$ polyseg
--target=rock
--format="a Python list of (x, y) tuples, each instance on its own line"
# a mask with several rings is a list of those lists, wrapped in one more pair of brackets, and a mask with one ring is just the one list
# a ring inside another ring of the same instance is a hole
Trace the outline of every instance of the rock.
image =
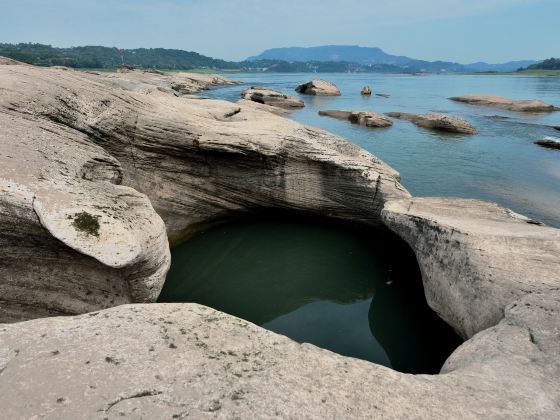
[(338, 119), (345, 120), (349, 120), (352, 113), (352, 111), (332, 110), (322, 110), (317, 113), (321, 116), (326, 116)]
[(380, 212), (386, 200), (410, 196), (399, 183), (399, 174), (375, 157), (339, 137), (254, 108), (228, 102), (178, 97), (170, 86), (180, 79), (187, 83), (189, 76), (131, 72), (99, 75), (22, 65), (0, 66), (0, 103), (2, 152), (0, 170), (0, 227), (0, 243), (6, 250), (0, 263), (0, 276), (9, 280), (0, 285), (0, 321), (10, 321), (54, 314), (75, 314), (124, 303), (152, 301), (158, 296), (170, 259), (165, 229), (173, 243), (178, 243), (208, 224), (264, 208), (301, 211), (380, 226)]
[(395, 118), (410, 121), (419, 126), (436, 130), (465, 134), (476, 134), (477, 130), (470, 123), (463, 119), (445, 114), (441, 113), (415, 114), (396, 112), (389, 112), (384, 114), (394, 119)]
[(560, 108), (545, 103), (539, 100), (514, 100), (497, 96), (483, 95), (470, 95), (466, 96), (451, 97), (448, 99), (455, 101), (475, 105), (491, 107), (520, 112), (545, 112), (560, 111)]
[(339, 90), (336, 85), (330, 82), (323, 80), (314, 80), (298, 86), (295, 90), (300, 93), (309, 95), (322, 96), (340, 96), (341, 94)]
[(375, 112), (369, 111), (352, 111), (349, 120), (353, 123), (364, 125), (368, 127), (388, 127), (393, 125), (393, 122), (388, 118), (381, 114)]
[(292, 110), (304, 107), (305, 105), (302, 100), (275, 90), (264, 88), (252, 87), (242, 92), (241, 97), (243, 99), (275, 107), (284, 108), (282, 109)]
[(370, 111), (347, 111), (327, 110), (319, 111), (319, 115), (332, 117), (334, 118), (348, 120), (352, 123), (376, 128), (381, 127), (388, 127), (393, 125), (391, 120), (380, 114)]
[(121, 184), (123, 175), (121, 164), (102, 148), (94, 144), (83, 134), (46, 120), (4, 109), (0, 113), (0, 242), (2, 249), (0, 267), (0, 322), (10, 322), (52, 315), (77, 314), (131, 302), (151, 302), (157, 299), (170, 263), (170, 255), (164, 223), (155, 212), (146, 196)]
[(387, 98), (391, 97), (390, 96), (389, 94), (383, 93), (376, 93), (376, 96)]
[(463, 344), (447, 361), (440, 375), (409, 375), (361, 360), (341, 356), (308, 344), (300, 344), (239, 319), (196, 304), (168, 304), (128, 305), (76, 317), (58, 317), (0, 326), (0, 404), (4, 418), (182, 418), (269, 418), (300, 418), (304, 409), (306, 418), (421, 418), (439, 419), (460, 418), (556, 418), (560, 401), (559, 359), (560, 292), (532, 293), (505, 308), (502, 321)]
[(535, 141), (534, 144), (536, 144), (547, 148), (556, 149), (560, 149), (560, 140), (559, 138), (551, 137), (545, 137), (544, 139)]
[(236, 103), (240, 105), (245, 109), (250, 110), (261, 112), (263, 111), (272, 113), (272, 114), (283, 117), (287, 117), (294, 111), (274, 106), (267, 105), (256, 102), (250, 101), (252, 100), (239, 99)]
[(86, 134), (92, 142), (102, 147), (122, 165), (123, 183), (147, 195), (166, 224), (170, 242), (176, 243), (206, 224), (244, 212), (273, 207), (331, 216), (335, 218), (380, 225), (380, 213), (386, 199), (409, 197), (408, 193), (399, 183), (399, 174), (381, 161), (352, 143), (324, 131), (304, 126), (291, 120), (229, 102), (175, 97), (172, 92), (152, 88), (165, 85), (161, 75), (146, 73), (140, 78), (133, 72), (108, 76), (99, 76), (77, 72), (63, 72), (29, 66), (13, 66), (10, 72), (6, 66), (0, 66), (0, 88), (4, 89), (0, 102), (0, 108), (22, 109), (29, 114), (44, 117)]
[(422, 274), (428, 303), (440, 316), (466, 338), (494, 325), (503, 317), (503, 308), (530, 292), (541, 292), (560, 288), (560, 230), (544, 226), (492, 203), (474, 200), (447, 198), (415, 198), (387, 203), (382, 213), (385, 224), (408, 243), (416, 254)]
[(364, 86), (361, 91), (361, 95), (366, 96), (370, 96), (372, 93), (372, 91), (370, 87), (368, 86)]

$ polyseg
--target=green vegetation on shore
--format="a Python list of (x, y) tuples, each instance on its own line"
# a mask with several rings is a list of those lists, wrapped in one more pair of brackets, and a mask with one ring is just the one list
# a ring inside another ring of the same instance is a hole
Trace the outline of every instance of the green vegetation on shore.
[[(394, 64), (368, 64), (345, 61), (287, 61), (276, 59), (254, 59), (250, 61), (234, 62), (211, 58), (194, 52), (174, 49), (155, 48), (151, 49), (141, 48), (125, 50), (124, 63), (131, 66), (142, 68), (155, 68), (161, 70), (180, 70), (204, 73), (223, 72), (264, 72), (287, 73), (379, 73), (424, 74), (431, 73), (452, 74), (472, 72), (469, 68), (459, 64), (413, 60), (405, 66)], [(14, 44), (0, 43), (0, 55), (27, 63), (39, 66), (63, 66), (81, 69), (114, 70), (123, 62), (117, 47), (90, 46), (61, 48), (35, 43), (26, 43)], [(475, 74), (507, 74), (545, 76), (560, 76), (560, 59), (552, 58), (512, 73), (484, 72)]]

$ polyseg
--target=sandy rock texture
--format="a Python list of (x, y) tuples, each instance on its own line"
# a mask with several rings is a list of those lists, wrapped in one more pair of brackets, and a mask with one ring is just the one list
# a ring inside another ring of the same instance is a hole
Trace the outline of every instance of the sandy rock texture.
[(344, 357), (307, 344), (301, 345), (242, 320), (195, 304), (126, 305), (76, 317), (58, 317), (0, 326), (0, 404), (5, 418), (44, 418), (48, 419), (185, 418), (427, 418), (434, 419), (465, 418), (556, 418), (560, 401), (559, 358), (560, 291), (545, 294), (531, 293), (509, 305), (502, 321), (463, 344), (447, 361), (440, 375), (409, 375), (357, 359)]
[(229, 102), (178, 97), (161, 88), (163, 75), (146, 73), (133, 77), (134, 73), (99, 75), (24, 66), (0, 66), (0, 109), (9, 109), (50, 120), (84, 134), (118, 161), (122, 169), (122, 183), (146, 194), (166, 225), (169, 239), (174, 243), (191, 234), (198, 226), (243, 212), (270, 207), (289, 210), (298, 210), (371, 224), (380, 224), (380, 212), (386, 200), (410, 196), (399, 183), (399, 174), (374, 156), (339, 137), (254, 108)]
[(305, 107), (305, 105), (303, 101), (293, 96), (288, 95), (276, 90), (259, 87), (252, 87), (242, 92), (241, 97), (243, 99), (270, 106), (290, 110), (294, 110)]
[(341, 94), (337, 86), (329, 81), (321, 80), (312, 80), (312, 81), (302, 84), (296, 87), (296, 91), (302, 94), (318, 96), (340, 96)]
[(371, 111), (359, 110), (351, 111), (327, 110), (319, 111), (319, 115), (326, 116), (339, 119), (348, 120), (353, 123), (373, 128), (385, 128), (393, 125), (392, 121), (384, 115)]
[(122, 169), (118, 161), (79, 132), (37, 117), (4, 109), (0, 110), (0, 292), (0, 323), (59, 314), (77, 314), (125, 303), (155, 301), (163, 284), (170, 262), (169, 248), (164, 223), (156, 213), (145, 195), (120, 184), (122, 180)]
[(504, 315), (504, 308), (528, 293), (544, 292), (560, 289), (560, 230), (544, 226), (495, 204), (476, 200), (448, 198), (415, 198), (387, 203), (383, 212), (383, 219), (388, 227), (404, 239), (415, 252), (422, 274), (428, 304), (464, 337), (468, 338), (479, 332), (496, 324)]
[(519, 112), (545, 112), (560, 111), (560, 108), (554, 106), (546, 103), (540, 100), (532, 99), (534, 100), (515, 100), (497, 96), (485, 95), (469, 95), (465, 96), (451, 97), (449, 99), (453, 101), (467, 103), (467, 104), (490, 107), (502, 109)]
[(441, 113), (416, 114), (397, 112), (389, 112), (384, 114), (392, 118), (400, 119), (409, 121), (421, 127), (442, 131), (464, 134), (477, 134), (477, 129), (467, 121), (461, 118)]

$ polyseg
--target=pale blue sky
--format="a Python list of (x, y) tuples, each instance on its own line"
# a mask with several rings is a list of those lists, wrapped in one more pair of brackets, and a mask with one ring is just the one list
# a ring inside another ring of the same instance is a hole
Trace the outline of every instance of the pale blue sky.
[(60, 46), (101, 45), (127, 48), (144, 47), (159, 47), (185, 49), (220, 58), (236, 60), (259, 53), (266, 48), (289, 46), (310, 46), (334, 44), (377, 46), (390, 53), (430, 60), (440, 59), (466, 63), (475, 61), (500, 62), (521, 59), (537, 59), (560, 56), (560, 0), (162, 0), (158, 1), (142, 0), (0, 0), (0, 42), (39, 42)]

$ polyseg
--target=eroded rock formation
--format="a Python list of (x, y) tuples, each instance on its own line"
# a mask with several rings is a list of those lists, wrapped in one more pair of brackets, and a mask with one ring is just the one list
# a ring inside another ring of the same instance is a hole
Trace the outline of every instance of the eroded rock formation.
[(297, 98), (272, 89), (255, 87), (244, 90), (241, 95), (241, 98), (247, 100), (266, 105), (289, 110), (293, 110), (301, 108), (305, 106), (304, 102)]
[(464, 134), (476, 134), (477, 132), (476, 128), (467, 121), (461, 118), (441, 113), (416, 114), (397, 112), (389, 112), (384, 114), (392, 118), (400, 119), (409, 121), (419, 126), (426, 128), (442, 131)]
[(560, 289), (560, 230), (544, 226), (492, 203), (474, 200), (447, 198), (414, 198), (387, 203), (383, 212), (383, 219), (388, 227), (404, 239), (414, 250), (421, 270), (428, 304), (445, 320), (466, 338), (494, 325), (503, 317), (504, 308), (528, 293)]
[(392, 126), (393, 122), (388, 118), (381, 114), (371, 111), (364, 111), (360, 110), (352, 111), (324, 110), (319, 112), (319, 115), (340, 119), (348, 120), (352, 123), (374, 128), (382, 128)]
[(299, 85), (295, 90), (300, 93), (309, 95), (320, 96), (340, 96), (341, 94), (339, 90), (336, 85), (330, 82), (323, 80), (315, 80)]
[(0, 113), (0, 284), (0, 323), (53, 315), (82, 313), (125, 303), (155, 301), (163, 284), (170, 262), (169, 248), (164, 223), (155, 212), (146, 196), (120, 184), (123, 176), (120, 163), (81, 133), (43, 119), (3, 109)]
[[(49, 314), (74, 314), (128, 302), (154, 301), (159, 292), (170, 260), (163, 223), (150, 206), (150, 202), (163, 219), (169, 238), (176, 243), (203, 225), (244, 212), (268, 208), (303, 211), (371, 224), (381, 224), (380, 213), (386, 200), (410, 196), (399, 183), (399, 174), (367, 152), (336, 136), (245, 105), (177, 95), (192, 88), (186, 85), (199, 76), (136, 72), (100, 74), (17, 65), (0, 65), (0, 102), (2, 153), (0, 171), (0, 184), (7, 193), (0, 196), (0, 206), (6, 208), (0, 216), (0, 223), (11, 227), (0, 232), (0, 241), (7, 244), (2, 273), (8, 281), (1, 285), (2, 320), (28, 319)], [(31, 243), (43, 243), (47, 253), (34, 252)], [(203, 76), (204, 83), (221, 83), (220, 79)], [(64, 249), (66, 259), (54, 257)], [(182, 79), (181, 89), (173, 88)]]
[(466, 96), (450, 97), (449, 99), (453, 101), (467, 103), (467, 104), (497, 108), (519, 112), (545, 112), (560, 111), (560, 108), (554, 106), (546, 103), (540, 100), (514, 100), (498, 96), (484, 95), (468, 95)]
[(560, 401), (559, 354), (560, 292), (529, 294), (505, 308), (505, 318), (495, 326), (478, 334), (464, 344), (449, 358), (440, 375), (409, 375), (357, 359), (344, 357), (308, 344), (301, 345), (242, 320), (195, 304), (128, 305), (76, 317), (52, 318), (0, 326), (0, 403), (5, 418), (113, 418), (132, 417), (155, 418), (266, 418), (275, 416), (284, 418), (333, 418), (556, 418)]

